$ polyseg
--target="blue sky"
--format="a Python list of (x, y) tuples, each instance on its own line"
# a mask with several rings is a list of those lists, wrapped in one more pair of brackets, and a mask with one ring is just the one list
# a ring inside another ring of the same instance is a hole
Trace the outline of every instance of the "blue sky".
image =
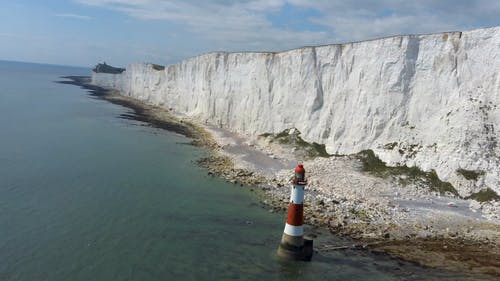
[(429, 33), (445, 31), (463, 30), (500, 25), (500, 0), (378, 0), (354, 0), (348, 1), (328, 0), (209, 0), (203, 1), (187, 0), (183, 1), (165, 0), (43, 0), (20, 0), (16, 1), (3, 1), (0, 5), (0, 59), (84, 66), (91, 66), (100, 61), (123, 67), (132, 62), (153, 62), (161, 64), (175, 63), (185, 58), (213, 51), (278, 51), (309, 45), (320, 45), (363, 40), (392, 35), (415, 33)]

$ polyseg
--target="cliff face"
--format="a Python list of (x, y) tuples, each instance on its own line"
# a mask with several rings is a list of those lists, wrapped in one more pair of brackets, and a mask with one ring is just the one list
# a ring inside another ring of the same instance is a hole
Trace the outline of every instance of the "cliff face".
[[(435, 169), (440, 178), (451, 182), (464, 196), (487, 186), (500, 194), (500, 148), (498, 142), (500, 135), (500, 27), (468, 31), (426, 35), (399, 36), (362, 42), (304, 48), (278, 53), (212, 53), (192, 58), (159, 70), (150, 64), (131, 64), (122, 74), (93, 73), (93, 84), (118, 90), (124, 94), (154, 104), (160, 105), (191, 116), (196, 116), (210, 123), (247, 135), (279, 132), (296, 126), (306, 141), (324, 143), (328, 152), (343, 154), (355, 153), (365, 149), (373, 149), (380, 158), (392, 165), (403, 164), (411, 166), (416, 165), (425, 170)], [(460, 169), (474, 171), (479, 180), (468, 180)]]

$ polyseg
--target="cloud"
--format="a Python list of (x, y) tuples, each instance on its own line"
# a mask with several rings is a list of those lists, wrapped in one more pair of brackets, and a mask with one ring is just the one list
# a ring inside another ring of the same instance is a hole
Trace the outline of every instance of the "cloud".
[(500, 1), (478, 0), (443, 0), (439, 1), (427, 0), (414, 1), (398, 0), (381, 0), (377, 1), (363, 0), (341, 1), (337, 0), (323, 1), (289, 0), (289, 3), (296, 6), (310, 8), (321, 12), (320, 16), (309, 20), (314, 23), (327, 27), (333, 36), (338, 40), (346, 41), (361, 40), (385, 36), (403, 34), (433, 33), (445, 31), (466, 30), (483, 27), (495, 26), (500, 24)]
[(19, 35), (14, 33), (0, 33), (0, 37), (15, 38), (19, 37)]
[(62, 14), (56, 14), (55, 16), (59, 17), (68, 18), (76, 19), (81, 20), (89, 20), (93, 19), (92, 17), (84, 15), (81, 15), (69, 13), (64, 13)]
[(21, 40), (41, 41), (50, 39), (49, 38), (49, 37), (38, 34), (34, 34), (18, 33), (0, 33), (0, 37), (8, 38), (12, 39)]
[[(250, 46), (273, 49), (295, 47), (312, 44), (322, 44), (343, 41), (364, 40), (383, 36), (412, 33), (428, 33), (455, 30), (463, 30), (500, 24), (498, 17), (500, 13), (500, 1), (478, 0), (444, 0), (440, 1), (428, 0), (413, 1), (401, 0), (354, 0), (350, 1), (332, 0), (234, 0), (209, 0), (205, 1), (189, 0), (182, 1), (168, 0), (75, 0), (82, 4), (99, 7), (121, 12), (140, 20), (159, 20), (168, 21), (185, 26), (192, 32), (215, 43), (223, 43), (225, 47)], [(305, 19), (311, 24), (324, 27), (323, 31), (310, 31), (287, 29), (273, 26), (271, 18), (278, 15), (287, 4), (298, 9), (311, 9), (317, 11), (319, 15)]]
[(167, 21), (184, 26), (188, 31), (205, 40), (216, 48), (248, 50), (248, 49), (275, 50), (313, 44), (329, 39), (327, 33), (320, 31), (294, 30), (275, 27), (269, 18), (280, 12), (286, 3), (286, 0), (250, 0), (228, 1), (223, 0), (201, 1), (190, 0), (184, 1), (136, 0), (77, 0), (78, 3), (109, 9), (123, 13), (137, 19)]

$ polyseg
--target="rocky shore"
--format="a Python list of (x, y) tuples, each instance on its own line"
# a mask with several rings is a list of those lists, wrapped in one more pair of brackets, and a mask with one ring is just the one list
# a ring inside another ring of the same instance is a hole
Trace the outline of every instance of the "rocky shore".
[(309, 181), (305, 201), (305, 218), (308, 225), (328, 228), (332, 233), (352, 237), (356, 242), (356, 247), (367, 248), (372, 251), (379, 251), (428, 266), (500, 276), (500, 207), (498, 201), (484, 202), (463, 199), (448, 193), (441, 194), (429, 187), (425, 180), (408, 182), (406, 175), (379, 177), (362, 169), (362, 161), (355, 155), (323, 157), (304, 152), (304, 147), (284, 142), (278, 142), (267, 136), (256, 137), (235, 135), (223, 129), (213, 127), (199, 120), (188, 118), (165, 108), (145, 104), (135, 99), (123, 96), (116, 92), (91, 85), (88, 77), (64, 77), (71, 80), (60, 82), (82, 86), (90, 91), (93, 96), (131, 108), (134, 112), (133, 116), (122, 116), (147, 122), (153, 126), (176, 132), (192, 138), (194, 144), (209, 147), (209, 157), (199, 160), (199, 165), (206, 167), (208, 174), (225, 179), (237, 185), (251, 185), (261, 198), (264, 206), (273, 212), (285, 212), (288, 206), (289, 194), (289, 182), (294, 165), (301, 161), (306, 168)]
[[(214, 152), (217, 157), (223, 157), (226, 164), (213, 166), (208, 159), (204, 166), (212, 166), (212, 175), (221, 176), (232, 182), (258, 184), (265, 193), (262, 200), (269, 210), (275, 212), (286, 212), (289, 202), (290, 180), (294, 166), (300, 161), (306, 168), (309, 182), (305, 197), (304, 214), (306, 223), (312, 226), (326, 227), (334, 234), (350, 237), (357, 242), (352, 247), (367, 248), (373, 251), (379, 251), (427, 266), (489, 274), (496, 276), (500, 275), (500, 240), (499, 201), (481, 202), (462, 199), (449, 193), (441, 194), (419, 181), (408, 183), (400, 180), (406, 175), (388, 178), (381, 178), (364, 171), (360, 159), (357, 155), (322, 157), (309, 157), (301, 149), (286, 143), (277, 144), (264, 140), (260, 137), (253, 140), (240, 139), (229, 132), (221, 133), (222, 129), (204, 126), (220, 145)], [(250, 153), (265, 154), (277, 163), (292, 161), (288, 167), (266, 176), (254, 170), (240, 170), (253, 166), (248, 163), (258, 157), (249, 157)], [(236, 153), (231, 147), (238, 147), (240, 152)]]

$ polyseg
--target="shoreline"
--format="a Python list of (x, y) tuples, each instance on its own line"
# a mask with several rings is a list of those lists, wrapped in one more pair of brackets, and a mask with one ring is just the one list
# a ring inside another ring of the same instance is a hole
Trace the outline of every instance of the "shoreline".
[[(288, 205), (288, 181), (291, 171), (287, 166), (300, 160), (305, 160), (306, 170), (311, 171), (310, 184), (306, 197), (305, 212), (306, 223), (312, 226), (327, 227), (333, 234), (353, 238), (357, 246), (377, 252), (381, 251), (390, 255), (423, 265), (456, 271), (464, 271), (495, 276), (500, 276), (500, 224), (474, 218), (468, 221), (463, 221), (464, 217), (471, 214), (453, 214), (466, 203), (452, 198), (432, 197), (426, 193), (379, 196), (372, 200), (368, 198), (371, 193), (375, 194), (378, 190), (370, 190), (376, 186), (389, 193), (393, 192), (389, 185), (395, 185), (357, 171), (359, 167), (358, 159), (351, 156), (333, 157), (321, 159), (295, 159), (294, 155), (286, 154), (284, 147), (273, 147), (264, 139), (246, 140), (221, 129), (202, 124), (197, 120), (176, 116), (174, 112), (158, 106), (148, 105), (141, 101), (121, 95), (114, 91), (91, 85), (88, 77), (67, 76), (72, 81), (57, 81), (61, 83), (76, 85), (90, 91), (92, 96), (133, 109), (134, 115), (121, 117), (146, 122), (155, 127), (175, 132), (193, 139), (193, 144), (208, 147), (209, 156), (198, 161), (199, 166), (207, 168), (209, 175), (220, 177), (236, 184), (261, 186), (259, 194), (263, 203), (274, 212), (285, 212)], [(437, 222), (418, 221), (411, 217), (410, 206), (421, 211), (429, 207), (426, 201), (449, 209), (439, 210), (443, 213), (435, 218)], [(330, 180), (343, 186), (330, 186), (330, 190), (325, 190), (323, 180)], [(268, 172), (255, 170), (255, 164), (259, 165), (264, 159)], [(368, 194), (356, 194), (355, 190), (349, 190), (352, 186), (361, 187), (359, 192)], [(330, 175), (325, 171), (333, 168), (336, 174)], [(426, 200), (416, 200), (411, 195), (416, 195)], [(326, 174), (330, 178), (324, 179)]]

